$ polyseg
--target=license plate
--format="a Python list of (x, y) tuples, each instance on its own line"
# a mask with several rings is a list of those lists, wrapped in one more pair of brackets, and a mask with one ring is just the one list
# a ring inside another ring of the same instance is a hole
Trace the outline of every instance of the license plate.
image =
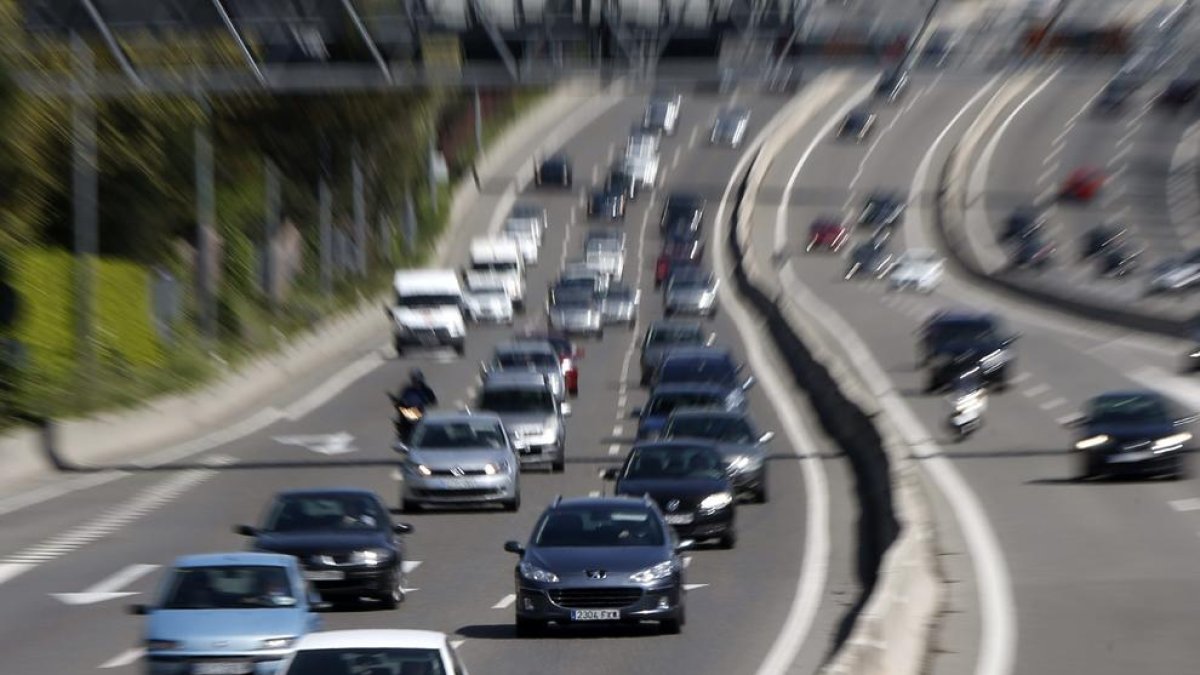
[(339, 581), (345, 579), (345, 572), (336, 570), (309, 570), (304, 572), (305, 579), (312, 581)]
[(688, 524), (692, 523), (694, 519), (694, 515), (689, 513), (687, 514), (667, 514), (665, 517), (666, 522), (673, 525)]
[(450, 490), (456, 489), (468, 489), (474, 486), (473, 480), (466, 478), (446, 478), (432, 482), (431, 488)]
[(191, 671), (192, 675), (245, 675), (254, 673), (254, 666), (252, 663), (240, 662), (209, 662), (193, 664)]
[(1110, 463), (1127, 463), (1143, 461), (1153, 457), (1152, 453), (1143, 451), (1141, 452), (1132, 452), (1113, 455), (1108, 457), (1107, 461)]
[(573, 621), (597, 621), (620, 620), (620, 611), (613, 609), (591, 609), (589, 610), (573, 610), (571, 617)]

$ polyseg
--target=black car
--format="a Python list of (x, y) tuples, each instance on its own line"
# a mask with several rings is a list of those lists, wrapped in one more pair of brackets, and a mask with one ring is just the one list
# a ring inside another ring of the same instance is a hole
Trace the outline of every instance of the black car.
[(1135, 93), (1140, 84), (1138, 79), (1128, 76), (1118, 76), (1107, 84), (1095, 101), (1095, 106), (1098, 112), (1105, 113), (1111, 113), (1118, 112), (1129, 98)]
[(605, 470), (605, 480), (616, 480), (615, 491), (618, 495), (650, 496), (679, 536), (696, 540), (717, 539), (721, 548), (730, 549), (736, 545), (735, 513), (736, 507), (732, 483), (723, 466), (721, 454), (712, 444), (685, 440), (639, 442), (630, 451), (622, 468)]
[(894, 227), (902, 224), (906, 206), (906, 202), (903, 196), (896, 193), (880, 191), (870, 194), (865, 202), (858, 219), (860, 225), (877, 228), (884, 227)]
[(1086, 479), (1103, 475), (1169, 475), (1177, 479), (1187, 478), (1186, 447), (1192, 436), (1185, 428), (1196, 416), (1184, 411), (1160, 393), (1148, 389), (1105, 393), (1090, 399), (1082, 414), (1065, 422), (1066, 426), (1079, 428), (1079, 436), (1073, 447), (1082, 454), (1079, 478)]
[(611, 192), (607, 190), (597, 190), (592, 193), (588, 207), (588, 216), (595, 219), (624, 220), (626, 209), (626, 198), (624, 194), (617, 192)]
[(605, 183), (605, 192), (612, 194), (622, 194), (628, 201), (636, 200), (639, 190), (639, 183), (631, 174), (619, 167), (610, 170)]
[(526, 545), (511, 540), (504, 545), (505, 550), (522, 556), (515, 570), (515, 621), (518, 637), (531, 637), (540, 634), (550, 621), (562, 625), (658, 622), (664, 633), (679, 633), (685, 622), (685, 568), (680, 553), (694, 545), (691, 540), (679, 540), (653, 501), (640, 495), (635, 498), (619, 497), (557, 499), (539, 518)]
[(1102, 276), (1113, 277), (1125, 276), (1135, 271), (1139, 265), (1140, 251), (1127, 243), (1117, 243), (1107, 247), (1101, 254), (1098, 262), (1097, 273)]
[(1177, 110), (1193, 102), (1200, 93), (1200, 79), (1194, 76), (1187, 76), (1173, 79), (1161, 94), (1158, 100), (1160, 104), (1166, 107)]
[(876, 86), (875, 91), (875, 96), (890, 102), (896, 101), (903, 95), (907, 88), (909, 81), (909, 75), (907, 70), (902, 68), (896, 68), (884, 74)]
[(664, 206), (660, 223), (660, 232), (665, 233), (670, 230), (682, 227), (698, 232), (700, 229), (706, 202), (702, 196), (692, 193), (675, 192), (668, 195)]
[(1080, 261), (1086, 261), (1100, 254), (1108, 247), (1118, 243), (1125, 235), (1125, 229), (1109, 225), (1098, 225), (1087, 230), (1081, 238), (1080, 251)]
[(939, 391), (950, 384), (965, 366), (978, 365), (984, 382), (1002, 389), (1007, 388), (1010, 374), (1014, 367), (1015, 356), (1012, 347), (1018, 336), (1006, 331), (1000, 319), (989, 312), (938, 312), (922, 326), (918, 348), (918, 363), (929, 368), (926, 390), (932, 392)]
[(892, 256), (887, 249), (887, 239), (886, 232), (880, 231), (869, 241), (861, 242), (851, 251), (844, 275), (844, 280), (851, 280), (861, 275), (871, 278), (883, 278), (891, 268)]
[(1010, 254), (1010, 264), (1012, 268), (1017, 269), (1033, 268), (1041, 270), (1052, 264), (1056, 255), (1057, 247), (1054, 241), (1042, 236), (1038, 230), (1028, 232), (1015, 243)]
[(663, 356), (652, 381), (655, 385), (691, 382), (696, 383), (714, 383), (732, 387), (740, 387), (745, 390), (753, 386), (755, 380), (754, 376), (742, 377), (743, 366), (735, 360), (731, 351), (726, 348), (711, 346), (691, 346), (672, 349)]
[(838, 138), (847, 138), (859, 141), (866, 139), (874, 129), (877, 119), (875, 113), (865, 109), (855, 109), (847, 114), (837, 132)]
[(570, 159), (564, 154), (555, 154), (545, 159), (535, 167), (535, 181), (537, 186), (557, 186), (568, 188), (573, 186), (573, 169)]
[(641, 369), (640, 383), (645, 386), (651, 382), (658, 367), (665, 356), (676, 349), (687, 347), (696, 347), (711, 344), (713, 336), (706, 332), (700, 323), (688, 321), (659, 320), (652, 323), (646, 331), (641, 341), (641, 353), (639, 358)]
[(1005, 221), (1004, 225), (998, 234), (997, 239), (999, 243), (1005, 243), (1023, 237), (1028, 233), (1042, 228), (1045, 224), (1045, 216), (1040, 210), (1031, 206), (1023, 206), (1013, 211)]
[(260, 527), (241, 525), (234, 528), (236, 533), (254, 538), (253, 550), (291, 555), (298, 558), (306, 576), (324, 598), (339, 597), (348, 599), (369, 598), (377, 599), (387, 608), (393, 608), (405, 598), (404, 547), (398, 536), (412, 531), (411, 525), (392, 522), (384, 502), (371, 491), (352, 489), (314, 489), (281, 492), (272, 500)]
[(765, 503), (768, 499), (767, 444), (775, 437), (773, 432), (759, 433), (747, 412), (706, 409), (678, 409), (671, 414), (661, 434), (663, 440), (694, 439), (714, 444), (723, 457), (724, 465), (738, 495), (747, 495), (756, 503)]

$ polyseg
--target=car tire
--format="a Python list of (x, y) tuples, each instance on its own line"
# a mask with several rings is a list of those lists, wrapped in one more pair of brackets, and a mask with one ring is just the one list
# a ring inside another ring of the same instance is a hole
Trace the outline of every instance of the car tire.
[(679, 617), (670, 619), (666, 619), (660, 622), (660, 630), (662, 634), (669, 635), (677, 635), (681, 633), (685, 620), (683, 610), (681, 607)]
[(420, 505), (417, 501), (402, 498), (400, 505), (400, 511), (403, 513), (414, 513), (420, 510)]
[(1101, 475), (1101, 471), (1098, 459), (1091, 453), (1086, 453), (1082, 461), (1082, 467), (1077, 480), (1081, 482), (1090, 480)]
[(760, 480), (760, 484), (758, 488), (754, 493), (753, 498), (753, 502), (757, 504), (766, 504), (769, 500), (769, 491), (767, 475), (765, 471)]
[(398, 568), (393, 574), (391, 581), (391, 588), (386, 592), (377, 597), (382, 605), (383, 609), (390, 610), (394, 610), (405, 600), (404, 583), (403, 573)]
[(552, 461), (551, 468), (552, 473), (563, 473), (565, 470), (565, 449), (560, 447), (558, 457)]
[(1190, 479), (1192, 473), (1189, 465), (1185, 457), (1179, 457), (1175, 470), (1172, 474), (1172, 479), (1178, 481), (1186, 480)]
[(519, 490), (514, 498), (503, 502), (503, 509), (508, 512), (515, 512), (519, 511), (521, 500)]
[(517, 616), (515, 620), (515, 631), (518, 638), (529, 638), (540, 637), (545, 631), (547, 626), (547, 622), (539, 620), (525, 618)]
[(736, 547), (737, 537), (736, 531), (731, 529), (725, 532), (719, 539), (718, 544), (721, 549), (726, 550), (731, 550)]
[(460, 357), (465, 356), (465, 343), (458, 343), (454, 345), (454, 350), (456, 354)]

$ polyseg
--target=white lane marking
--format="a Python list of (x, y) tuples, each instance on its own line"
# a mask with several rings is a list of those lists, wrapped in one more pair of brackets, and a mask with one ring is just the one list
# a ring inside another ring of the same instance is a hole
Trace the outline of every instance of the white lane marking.
[(82, 592), (70, 593), (51, 593), (53, 597), (68, 605), (88, 605), (137, 594), (137, 592), (120, 590), (158, 568), (157, 564), (134, 564), (93, 585)]
[(624, 431), (623, 425), (616, 425), (613, 427), (612, 436), (620, 436)]
[(700, 128), (697, 124), (692, 130), (689, 137), (688, 146), (690, 149), (694, 149), (697, 145), (699, 134)]
[(1179, 499), (1168, 502), (1171, 507), (1176, 511), (1181, 512), (1185, 512), (1200, 511), (1200, 498), (1188, 498), (1186, 499)]
[(1053, 200), (1058, 193), (1058, 187), (1054, 185), (1049, 185), (1044, 188), (1037, 198), (1038, 203), (1044, 203)]
[(685, 591), (689, 591), (707, 587), (709, 586), (709, 584), (701, 583), (684, 583), (683, 587)]
[(1107, 167), (1111, 168), (1121, 163), (1130, 152), (1132, 150), (1132, 146), (1127, 145), (1117, 151), (1107, 162)]
[(1132, 128), (1123, 135), (1117, 142), (1118, 147), (1128, 144), (1132, 139), (1140, 130), (1140, 124)]
[(1051, 145), (1057, 146), (1063, 144), (1066, 138), (1074, 128), (1074, 123), (1067, 123), (1060, 134), (1054, 138)]
[(24, 573), (36, 567), (36, 565), (31, 563), (0, 563), (0, 585), (19, 576)]
[(421, 565), (423, 561), (406, 560), (401, 563), (402, 571), (406, 574), (410, 573), (416, 569)]
[(685, 569), (689, 568), (692, 561), (692, 556), (688, 555), (684, 555), (686, 556), (682, 556), (682, 564)]
[(1050, 181), (1050, 180), (1059, 170), (1060, 166), (1056, 163), (1047, 167), (1039, 176), (1037, 180), (1037, 185), (1040, 186)]
[(101, 669), (107, 669), (120, 668), (131, 665), (137, 661), (143, 656), (145, 652), (144, 648), (130, 648), (98, 666)]
[(272, 407), (261, 410), (254, 415), (238, 423), (203, 437), (164, 449), (135, 462), (136, 466), (151, 467), (181, 460), (235, 441), (250, 435), (284, 418), (284, 412)]
[[(804, 479), (807, 504), (805, 534), (800, 553), (801, 565), (789, 611), (770, 648), (756, 671), (756, 675), (781, 675), (786, 672), (807, 638), (820, 605), (828, 574), (830, 550), (829, 496), (826, 476), (819, 460), (807, 459), (800, 462)], [(737, 330), (746, 350), (748, 358), (792, 446), (800, 457), (814, 458), (818, 455), (814, 438), (805, 421), (791, 404), (787, 389), (767, 359), (758, 329), (759, 322), (753, 320), (729, 284), (721, 284), (718, 291), (723, 306)], [(765, 136), (760, 132), (736, 165), (722, 195), (713, 224), (719, 234), (713, 240), (723, 242), (727, 234), (729, 202), (737, 180), (747, 168)], [(727, 246), (714, 246), (714, 267), (719, 278), (730, 278), (730, 268)], [(867, 85), (861, 92), (870, 93)]]
[(1024, 397), (1033, 398), (1041, 395), (1051, 390), (1049, 385), (1043, 384), (1037, 384), (1021, 392)]
[[(645, 265), (645, 251), (646, 235), (651, 214), (654, 209), (656, 195), (652, 194), (640, 227), (637, 241), (636, 266), (636, 273), (633, 288), (640, 289), (642, 285)], [(638, 338), (637, 334), (631, 332), (630, 339), (620, 370), (619, 386), (623, 391), (627, 388), (630, 369), (634, 352), (636, 348)], [(618, 419), (623, 418), (627, 413), (623, 408), (617, 411)]]
[(611, 444), (608, 448), (608, 455), (615, 455), (619, 454), (620, 450), (620, 444)]
[(600, 165), (596, 165), (592, 167), (591, 174), (591, 183), (595, 184), (598, 182), (601, 169)]
[(1043, 158), (1042, 162), (1043, 166), (1049, 166), (1054, 163), (1057, 168), (1057, 156), (1061, 153), (1063, 146), (1053, 146), (1048, 154)]
[(302, 447), (312, 452), (328, 456), (345, 454), (357, 451), (357, 448), (353, 446), (354, 437), (347, 432), (343, 431), (333, 434), (321, 434), (286, 436), (276, 436), (271, 439), (278, 443), (284, 445)]
[(386, 360), (376, 352), (372, 352), (364, 357), (349, 364), (302, 398), (284, 409), (284, 417), (291, 421), (297, 421), (323, 405), (332, 399), (354, 383), (383, 364)]
[(1000, 142), (1008, 128), (1026, 106), (1045, 90), (1062, 71), (1064, 67), (1060, 66), (1026, 96), (1007, 116), (992, 135), (985, 147), (978, 160), (977, 168), (973, 173), (969, 193), (982, 194), (987, 182), (987, 178), (992, 158)]
[(626, 407), (628, 398), (626, 394), (619, 394), (617, 401), (617, 407), (622, 410)]
[[(800, 157), (788, 178), (776, 212), (774, 244), (773, 252), (777, 254), (783, 251), (787, 242), (787, 212), (790, 206), (789, 201), (799, 174), (818, 145), (826, 141), (834, 128), (853, 108), (860, 104), (871, 92), (874, 86), (872, 82), (855, 91), (819, 129)], [(811, 117), (820, 106), (825, 103), (822, 101), (804, 109), (800, 114)], [(844, 84), (830, 90), (828, 96), (831, 97), (842, 88)]]
[[(878, 146), (887, 135), (927, 92), (937, 85), (944, 73), (940, 73), (928, 86), (922, 88), (912, 96), (907, 104), (896, 114), (888, 125), (881, 131), (875, 137), (857, 166), (856, 172), (850, 181), (849, 186), (852, 192), (865, 171), (867, 165)], [(853, 193), (852, 197), (847, 199), (847, 207), (853, 198)]]
[(1030, 379), (1032, 376), (1029, 372), (1025, 371), (1021, 371), (1011, 379), (1013, 384), (1020, 384)]
[(1044, 402), (1039, 405), (1040, 409), (1047, 411), (1060, 407), (1068, 403), (1067, 399), (1060, 397)]
[(601, 491), (597, 490), (593, 490), (589, 491), (588, 496), (592, 498), (596, 498), (601, 496)]
[(515, 602), (516, 598), (515, 594), (507, 594), (499, 601), (492, 606), (492, 609), (505, 609), (511, 606)]
[(682, 151), (683, 147), (676, 147), (673, 153), (672, 158), (670, 164), (670, 168), (674, 169), (678, 166), (681, 156)]
[(607, 149), (606, 154), (606, 162), (611, 165), (615, 156), (616, 150), (616, 141), (610, 143)]

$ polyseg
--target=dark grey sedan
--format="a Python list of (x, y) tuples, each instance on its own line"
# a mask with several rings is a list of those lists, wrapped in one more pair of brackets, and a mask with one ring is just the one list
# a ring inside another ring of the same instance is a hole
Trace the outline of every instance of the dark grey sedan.
[(662, 439), (696, 439), (713, 443), (722, 455), (725, 466), (736, 491), (739, 495), (748, 495), (755, 503), (764, 503), (768, 501), (767, 443), (775, 437), (773, 432), (759, 433), (747, 413), (714, 409), (681, 409), (675, 411), (669, 418), (661, 434)]

